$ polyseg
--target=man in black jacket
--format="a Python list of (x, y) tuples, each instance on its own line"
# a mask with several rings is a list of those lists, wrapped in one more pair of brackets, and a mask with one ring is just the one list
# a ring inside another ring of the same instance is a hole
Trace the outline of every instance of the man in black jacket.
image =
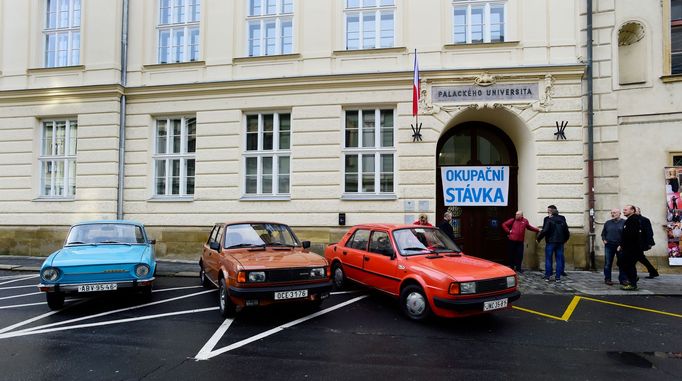
[(623, 269), (628, 279), (629, 284), (620, 288), (627, 291), (633, 291), (637, 290), (637, 278), (636, 264), (638, 257), (643, 256), (642, 245), (641, 222), (640, 216), (636, 214), (636, 210), (634, 206), (630, 205), (626, 205), (623, 210), (623, 214), (627, 219), (623, 227), (622, 246), (622, 254), (619, 267)]
[(453, 242), (455, 241), (454, 230), (451, 224), (452, 217), (452, 213), (450, 212), (445, 212), (444, 215), (444, 219), (438, 224), (438, 228), (450, 238)]
[(641, 256), (637, 258), (637, 261), (641, 263), (646, 267), (650, 275), (645, 278), (652, 279), (659, 276), (658, 272), (645, 256), (644, 251), (650, 250), (655, 244), (653, 237), (653, 231), (651, 223), (649, 219), (641, 215), (641, 209), (638, 207), (636, 207), (636, 214), (640, 217), (640, 221), (642, 233), (643, 236), (641, 237), (642, 251)]
[(545, 251), (545, 274), (543, 279), (549, 283), (552, 272), (552, 264), (553, 256), (555, 256), (556, 268), (555, 282), (560, 282), (561, 275), (564, 274), (565, 261), (564, 260), (564, 243), (568, 241), (570, 235), (565, 217), (559, 214), (556, 205), (551, 205), (547, 207), (548, 216), (543, 219), (543, 226), (540, 232), (536, 238), (537, 243), (545, 237), (546, 242)]

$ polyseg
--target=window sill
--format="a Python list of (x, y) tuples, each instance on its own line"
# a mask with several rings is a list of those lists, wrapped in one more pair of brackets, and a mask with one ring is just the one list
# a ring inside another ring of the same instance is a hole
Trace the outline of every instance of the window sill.
[(397, 200), (397, 197), (395, 193), (375, 194), (350, 193), (345, 193), (341, 196), (341, 200), (355, 201), (370, 200), (374, 201), (375, 200)]
[(58, 198), (54, 197), (39, 197), (32, 200), (34, 202), (71, 202), (75, 201), (75, 197), (62, 197)]
[(195, 197), (191, 196), (155, 196), (147, 200), (149, 202), (193, 202)]
[(333, 56), (363, 55), (370, 55), (393, 54), (403, 54), (407, 52), (407, 47), (393, 47), (391, 48), (381, 48), (363, 49), (359, 49), (341, 50), (333, 51)]
[(233, 58), (233, 63), (245, 63), (271, 61), (282, 61), (297, 60), (301, 58), (301, 55), (298, 53), (291, 54), (271, 55), (258, 56), (246, 57), (237, 57)]
[(290, 201), (291, 199), (290, 194), (285, 194), (287, 195), (244, 195), (238, 200), (241, 201)]
[(68, 72), (85, 71), (85, 65), (77, 65), (75, 66), (65, 66), (55, 67), (33, 68), (27, 68), (27, 74), (36, 74), (51, 73)]
[(151, 71), (158, 70), (163, 70), (175, 68), (198, 67), (205, 67), (206, 65), (205, 61), (189, 61), (185, 62), (179, 62), (165, 63), (151, 64), (143, 65), (143, 69)]
[(444, 45), (444, 49), (447, 50), (474, 49), (487, 48), (514, 47), (519, 46), (521, 42), (517, 41), (505, 41), (503, 42), (477, 43), (470, 43), (448, 44)]
[(660, 77), (660, 78), (663, 83), (667, 83), (682, 82), (682, 74), (673, 74), (669, 75), (665, 75)]

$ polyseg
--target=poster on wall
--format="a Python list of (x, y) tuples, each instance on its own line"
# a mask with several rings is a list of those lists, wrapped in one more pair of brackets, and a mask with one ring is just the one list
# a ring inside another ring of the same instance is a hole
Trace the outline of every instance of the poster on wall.
[(682, 235), (682, 200), (680, 200), (680, 185), (682, 182), (682, 167), (665, 167), (666, 194), (667, 222), (665, 226), (668, 240), (667, 247), (669, 262), (671, 266), (675, 265), (682, 266), (682, 254), (680, 246), (680, 239)]
[(462, 166), (458, 167), (441, 167), (441, 176), (443, 188), (444, 206), (507, 206), (508, 202), (509, 172), (509, 166)]

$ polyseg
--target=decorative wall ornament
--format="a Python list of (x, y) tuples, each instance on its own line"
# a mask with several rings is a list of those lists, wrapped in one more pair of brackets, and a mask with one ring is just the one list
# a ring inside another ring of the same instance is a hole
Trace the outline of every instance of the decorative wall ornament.
[(634, 44), (643, 39), (645, 35), (645, 30), (644, 26), (640, 23), (636, 21), (631, 21), (621, 26), (618, 32), (618, 46), (625, 46)]
[(487, 72), (484, 73), (479, 75), (474, 79), (474, 84), (479, 86), (484, 87), (490, 86), (496, 83), (496, 76), (492, 75)]
[(559, 124), (559, 121), (555, 121), (557, 130), (558, 131), (553, 134), (556, 136), (556, 140), (565, 140), (567, 139), (565, 135), (565, 130), (568, 124), (568, 121), (561, 121), (561, 124)]

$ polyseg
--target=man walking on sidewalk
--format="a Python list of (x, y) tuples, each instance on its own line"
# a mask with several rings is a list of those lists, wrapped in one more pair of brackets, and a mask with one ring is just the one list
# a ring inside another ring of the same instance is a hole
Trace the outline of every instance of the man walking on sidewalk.
[(552, 274), (552, 261), (554, 255), (556, 262), (556, 269), (555, 282), (560, 282), (560, 278), (564, 271), (565, 264), (564, 259), (564, 243), (568, 241), (570, 234), (566, 220), (564, 216), (559, 215), (556, 205), (549, 205), (547, 209), (548, 216), (544, 218), (542, 229), (536, 239), (537, 243), (545, 237), (546, 242), (545, 251), (545, 271), (544, 280), (549, 282)]
[(641, 227), (642, 233), (642, 251), (641, 256), (637, 258), (637, 261), (641, 263), (646, 267), (649, 274), (646, 279), (652, 279), (659, 276), (658, 272), (645, 256), (643, 252), (650, 250), (655, 244), (653, 237), (653, 231), (651, 223), (649, 219), (641, 215), (641, 209), (638, 207), (636, 207), (636, 213), (640, 218)]
[[(601, 235), (605, 250), (604, 275), (604, 283), (608, 285), (613, 285), (612, 278), (612, 268), (614, 257), (618, 257), (618, 262), (620, 263), (623, 228), (626, 221), (620, 218), (621, 213), (619, 209), (615, 208), (611, 210), (611, 219), (605, 222)], [(627, 278), (624, 271), (619, 267), (619, 283), (625, 286)]]
[(637, 290), (637, 282), (638, 280), (636, 268), (636, 260), (643, 254), (642, 249), (641, 229), (640, 216), (636, 214), (634, 205), (626, 205), (623, 209), (624, 216), (627, 217), (623, 228), (622, 247), (622, 255), (618, 265), (625, 273), (628, 279), (629, 284), (620, 288), (627, 291), (633, 291)]
[(528, 230), (538, 233), (540, 230), (536, 227), (530, 225), (529, 221), (523, 217), (523, 211), (517, 211), (514, 218), (509, 219), (502, 224), (503, 228), (509, 239), (508, 245), (509, 267), (518, 272), (523, 274), (522, 266), (524, 246), (525, 231)]

